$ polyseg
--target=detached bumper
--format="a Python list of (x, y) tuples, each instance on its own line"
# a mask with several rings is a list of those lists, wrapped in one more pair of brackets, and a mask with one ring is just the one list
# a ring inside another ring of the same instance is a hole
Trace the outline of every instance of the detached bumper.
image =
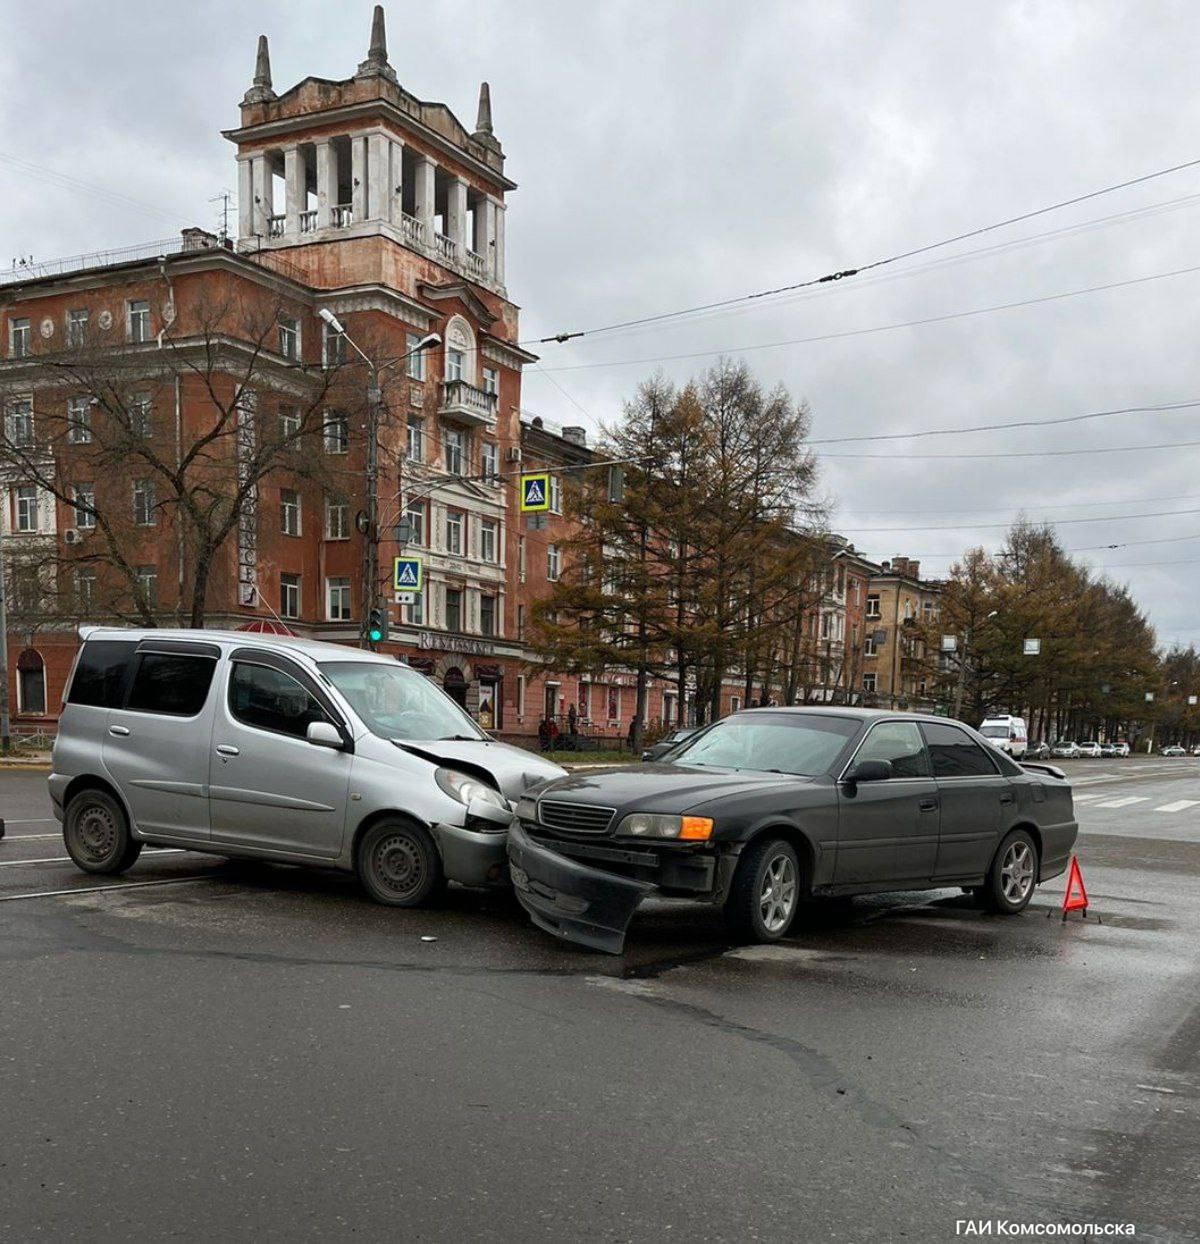
[(506, 885), (508, 875), (505, 832), (483, 832), (444, 823), (435, 823), (431, 828), (441, 855), (445, 874), (448, 879), (469, 887), (491, 887)]
[(627, 928), (640, 901), (656, 889), (655, 885), (619, 876), (584, 865), (535, 842), (515, 820), (508, 833), (508, 854), (511, 877), (518, 900), (538, 927), (568, 941), (613, 954), (622, 953)]

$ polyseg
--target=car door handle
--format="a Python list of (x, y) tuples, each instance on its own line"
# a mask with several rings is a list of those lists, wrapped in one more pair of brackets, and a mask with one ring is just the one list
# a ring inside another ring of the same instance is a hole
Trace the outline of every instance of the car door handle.
[(1013, 804), (1015, 801), (1015, 796), (1011, 793), (1005, 793), (1000, 795), (1000, 804), (1005, 805)]
[(238, 746), (227, 744), (218, 744), (215, 751), (224, 756), (236, 756), (240, 754)]
[(936, 798), (927, 798), (920, 800), (919, 805), (920, 810), (925, 811), (937, 810), (939, 806), (939, 800)]
[(129, 736), (131, 732), (127, 727), (119, 725), (113, 725), (109, 727), (109, 733), (114, 736), (124, 737)]

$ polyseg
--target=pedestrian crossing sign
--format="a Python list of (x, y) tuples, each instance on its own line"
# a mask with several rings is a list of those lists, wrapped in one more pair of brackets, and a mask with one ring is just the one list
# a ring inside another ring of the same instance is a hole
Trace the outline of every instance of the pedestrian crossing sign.
[(420, 558), (406, 557), (396, 557), (394, 561), (393, 588), (397, 592), (415, 593), (422, 591), (422, 562)]
[(520, 478), (521, 491), (520, 498), (520, 513), (539, 513), (547, 511), (550, 505), (550, 473), (523, 474)]

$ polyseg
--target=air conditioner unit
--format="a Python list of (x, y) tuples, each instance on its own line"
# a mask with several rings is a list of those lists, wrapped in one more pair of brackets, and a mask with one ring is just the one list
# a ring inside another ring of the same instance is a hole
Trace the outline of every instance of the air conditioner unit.
[(82, 539), (81, 532), (76, 528), (66, 528), (63, 534), (64, 543), (69, 546), (73, 546), (79, 544)]
[(506, 454), (506, 461), (513, 463), (521, 462), (522, 453), (520, 447), (516, 446), (512, 446), (507, 449)]

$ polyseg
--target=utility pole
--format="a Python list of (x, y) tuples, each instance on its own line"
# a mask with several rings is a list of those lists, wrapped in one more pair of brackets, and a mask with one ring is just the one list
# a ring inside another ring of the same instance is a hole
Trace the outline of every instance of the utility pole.
[[(955, 696), (953, 717), (961, 720), (962, 704), (964, 696), (970, 645), (974, 635), (974, 624), (967, 626), (964, 636), (963, 650), (960, 655), (960, 665)], [(997, 616), (998, 611), (992, 611), (983, 619), (984, 623)]]
[(7, 628), (6, 579), (4, 536), (0, 532), (0, 752), (7, 755), (11, 749), (11, 738), (9, 708)]

